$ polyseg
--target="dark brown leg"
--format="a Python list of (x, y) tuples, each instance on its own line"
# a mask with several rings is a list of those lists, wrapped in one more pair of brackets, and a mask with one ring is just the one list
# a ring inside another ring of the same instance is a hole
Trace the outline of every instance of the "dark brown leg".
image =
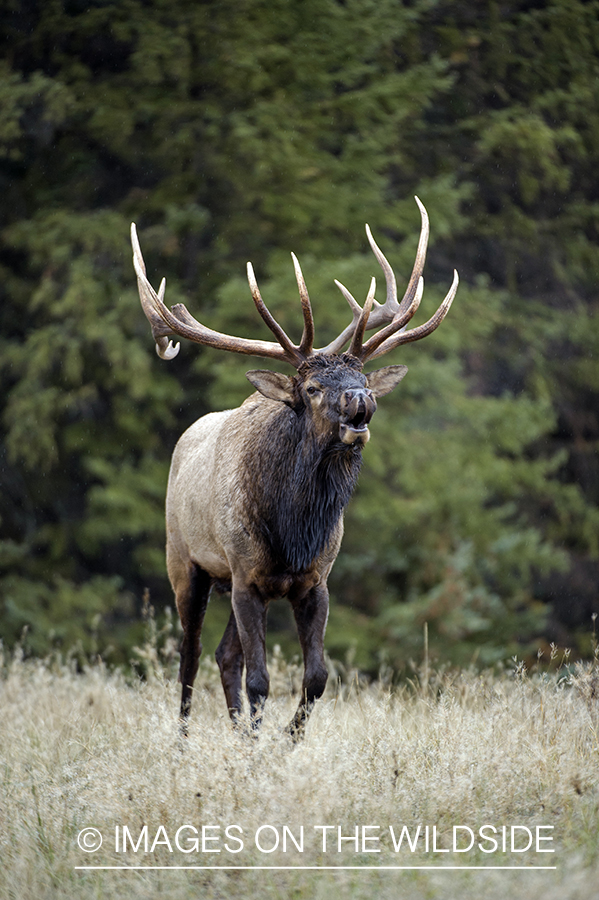
[(230, 617), (222, 639), (215, 653), (215, 657), (220, 670), (222, 683), (226, 698), (228, 708), (231, 719), (235, 722), (241, 710), (241, 683), (244, 661), (243, 652), (237, 628), (234, 611), (231, 611)]
[(253, 727), (257, 729), (260, 725), (263, 707), (269, 691), (269, 678), (266, 665), (265, 639), (267, 606), (259, 592), (253, 585), (238, 585), (233, 579), (232, 603), (239, 639), (242, 647), (246, 671), (246, 689), (249, 701)]
[(295, 741), (303, 738), (307, 721), (316, 700), (321, 697), (325, 689), (328, 675), (324, 659), (324, 637), (328, 615), (329, 596), (327, 586), (321, 584), (313, 588), (303, 599), (291, 600), (304, 660), (304, 674), (301, 699), (294, 717), (287, 727), (287, 731)]
[(188, 583), (187, 589), (177, 591), (177, 606), (183, 629), (183, 638), (181, 643), (180, 658), (179, 680), (182, 685), (180, 716), (185, 731), (191, 705), (193, 685), (197, 673), (202, 647), (200, 637), (211, 586), (210, 575), (198, 566), (193, 566)]

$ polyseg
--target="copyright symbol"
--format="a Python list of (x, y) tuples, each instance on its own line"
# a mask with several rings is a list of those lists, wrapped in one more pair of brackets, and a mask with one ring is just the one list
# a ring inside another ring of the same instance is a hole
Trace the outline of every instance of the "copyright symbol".
[(78, 835), (77, 840), (79, 848), (85, 852), (94, 852), (100, 849), (103, 839), (99, 830), (92, 827), (88, 827), (81, 830)]

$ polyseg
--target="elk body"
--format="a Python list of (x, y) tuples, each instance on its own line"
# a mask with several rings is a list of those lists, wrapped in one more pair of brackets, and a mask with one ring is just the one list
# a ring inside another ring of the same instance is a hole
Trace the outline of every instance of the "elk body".
[[(132, 239), (141, 303), (152, 327), (158, 354), (167, 360), (179, 352), (167, 336), (177, 335), (205, 345), (289, 363), (297, 370), (294, 376), (252, 369), (246, 375), (256, 390), (238, 409), (208, 414), (191, 426), (178, 441), (172, 460), (166, 500), (167, 566), (183, 630), (179, 678), (182, 684), (181, 715), (185, 728), (201, 651), (201, 630), (211, 588), (231, 591), (232, 612), (216, 654), (229, 712), (235, 722), (242, 708), (242, 673), (246, 668), (246, 688), (253, 725), (258, 726), (269, 688), (265, 646), (267, 606), (272, 599), (287, 596), (292, 606), (304, 659), (302, 693), (296, 714), (287, 728), (294, 738), (301, 737), (312, 706), (325, 690), (324, 636), (328, 614), (328, 576), (339, 550), (343, 531), (343, 513), (356, 484), (377, 398), (391, 391), (406, 374), (406, 366), (388, 366), (365, 375), (363, 364), (402, 344), (423, 338), (435, 329), (447, 313), (458, 287), (457, 272), (449, 292), (434, 316), (421, 327), (405, 330), (422, 297), (422, 276), (428, 236), (428, 216), (418, 200), (423, 222), (413, 273), (403, 299), (398, 303), (394, 273), (366, 227), (369, 241), (386, 277), (387, 297), (384, 305), (374, 302), (375, 279), (362, 309), (345, 287), (336, 282), (352, 308), (353, 321), (327, 348), (313, 350), (314, 328), (309, 298), (298, 262), (292, 253), (305, 322), (301, 343), (296, 347), (264, 306), (250, 263), (247, 276), (256, 307), (278, 342), (248, 340), (217, 333), (195, 320), (181, 303), (168, 310), (164, 303), (164, 279), (157, 294), (149, 284), (134, 225)], [(381, 329), (364, 341), (366, 329)]]

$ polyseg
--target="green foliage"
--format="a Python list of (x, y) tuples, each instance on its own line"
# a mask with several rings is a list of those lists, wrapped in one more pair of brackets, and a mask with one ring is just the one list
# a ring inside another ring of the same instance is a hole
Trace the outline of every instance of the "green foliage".
[[(96, 3), (7, 4), (0, 35), (0, 238), (0, 455), (0, 632), (12, 644), (27, 625), (26, 646), (39, 654), (55, 643), (127, 662), (139, 637), (141, 597), (146, 586), (159, 607), (171, 600), (163, 562), (163, 502), (169, 458), (178, 433), (207, 410), (235, 405), (248, 395), (247, 361), (186, 345), (168, 366), (157, 359), (136, 296), (127, 235), (131, 219), (138, 223), (151, 281), (168, 276), (167, 301), (184, 302), (210, 326), (245, 336), (266, 336), (243, 278), (245, 260), (253, 260), (265, 299), (287, 331), (299, 336), (302, 321), (288, 250), (298, 252), (314, 303), (318, 344), (326, 344), (347, 323), (347, 307), (332, 283), (337, 277), (360, 299), (377, 267), (363, 236), (367, 220), (404, 284), (411, 268), (419, 227), (414, 192), (426, 203), (433, 225), (421, 322), (433, 312), (457, 267), (462, 279), (455, 307), (435, 336), (392, 355), (411, 369), (404, 383), (379, 404), (357, 494), (350, 505), (343, 549), (332, 576), (333, 606), (327, 644), (335, 655), (355, 652), (357, 664), (375, 670), (382, 659), (398, 667), (422, 653), (422, 627), (428, 622), (431, 652), (444, 659), (493, 661), (544, 639), (577, 642), (596, 603), (599, 466), (597, 281), (599, 229), (596, 177), (599, 161), (599, 3), (574, 0), (494, 3), (305, 0), (180, 2), (107, 0)], [(217, 600), (210, 614), (222, 626), (226, 606)]]

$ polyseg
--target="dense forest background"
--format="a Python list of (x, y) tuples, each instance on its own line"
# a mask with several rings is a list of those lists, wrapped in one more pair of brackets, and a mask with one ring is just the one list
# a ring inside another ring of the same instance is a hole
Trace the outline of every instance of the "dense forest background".
[[(557, 642), (585, 656), (591, 649), (591, 615), (598, 610), (599, 458), (599, 3), (568, 0), (542, 2), (405, 0), (1, 0), (0, 101), (0, 637), (11, 647), (20, 639), (30, 654), (75, 648), (81, 656), (99, 652), (109, 662), (127, 662), (141, 637), (143, 592), (147, 587), (159, 622), (172, 598), (165, 572), (163, 503), (170, 455), (178, 436), (199, 414), (236, 404), (250, 393), (246, 360), (187, 344), (173, 362), (159, 361), (137, 297), (128, 232), (135, 220), (153, 284), (167, 276), (167, 302), (183, 302), (209, 326), (241, 335), (266, 337), (244, 278), (245, 261), (252, 260), (266, 301), (285, 327), (299, 337), (301, 317), (289, 251), (299, 254), (312, 298), (319, 346), (348, 323), (348, 308), (332, 282), (337, 277), (362, 299), (373, 274), (384, 284), (363, 232), (367, 221), (403, 283), (410, 273), (419, 231), (416, 193), (430, 211), (431, 237), (420, 323), (437, 307), (457, 267), (462, 281), (451, 313), (433, 337), (395, 351), (384, 361), (409, 365), (406, 381), (379, 404), (359, 486), (348, 510), (343, 548), (333, 573), (328, 651), (374, 672), (422, 656), (423, 626), (427, 622), (431, 653), (442, 661), (489, 664)], [(215, 645), (228, 614), (226, 597), (213, 599), (206, 619), (207, 647)], [(274, 603), (270, 623), (273, 640), (295, 649), (285, 603)]]

